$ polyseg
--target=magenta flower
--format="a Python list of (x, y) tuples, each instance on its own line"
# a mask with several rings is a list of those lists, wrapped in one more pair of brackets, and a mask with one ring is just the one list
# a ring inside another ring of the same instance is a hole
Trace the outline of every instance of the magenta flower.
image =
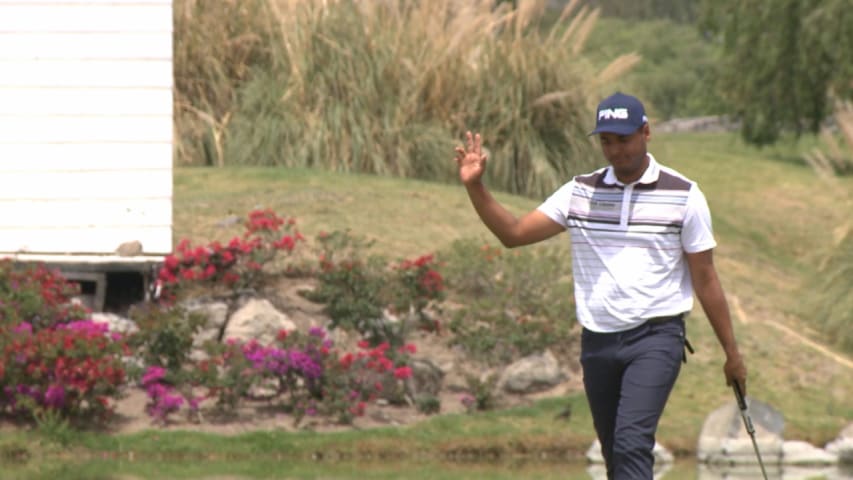
[(20, 324), (15, 327), (13, 331), (16, 333), (25, 333), (32, 334), (33, 331), (32, 326), (29, 322), (21, 322)]
[(165, 377), (166, 371), (164, 368), (156, 366), (150, 366), (146, 372), (143, 376), (142, 381), (142, 386), (147, 386), (153, 383), (161, 381)]
[(64, 405), (65, 401), (65, 390), (63, 386), (54, 384), (52, 385), (46, 390), (44, 398), (44, 402), (46, 406), (59, 409)]

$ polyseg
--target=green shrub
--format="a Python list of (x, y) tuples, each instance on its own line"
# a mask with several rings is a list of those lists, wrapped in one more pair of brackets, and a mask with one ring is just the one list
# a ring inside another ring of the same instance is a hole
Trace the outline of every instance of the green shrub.
[[(179, 307), (163, 306), (152, 304), (145, 304), (131, 308), (129, 312), (130, 319), (134, 321), (140, 330), (128, 337), (128, 343), (145, 366), (156, 366), (163, 367), (174, 375), (179, 373), (189, 360), (193, 345), (193, 339), (207, 319), (201, 314), (188, 312)], [(135, 376), (141, 372), (133, 372)]]
[(311, 291), (302, 292), (304, 296), (310, 300), (325, 304), (324, 310), (331, 320), (331, 328), (342, 328), (369, 333), (379, 337), (383, 336), (381, 332), (375, 332), (376, 326), (374, 320), (379, 319), (383, 306), (379, 296), (383, 284), (382, 271), (385, 262), (381, 257), (373, 256), (366, 258), (366, 251), (372, 243), (364, 237), (355, 235), (348, 231), (336, 231), (328, 234), (322, 232), (317, 238), (320, 248), (319, 256), (318, 287)]
[(415, 406), (419, 412), (429, 415), (439, 413), (441, 410), (441, 403), (440, 399), (433, 395), (427, 394), (422, 394), (415, 397)]
[(445, 265), (445, 272), (451, 303), (458, 305), (450, 327), (455, 335), (453, 340), (476, 358), (492, 363), (503, 364), (548, 348), (560, 350), (571, 344), (575, 316), (571, 282), (568, 272), (570, 261), (565, 250), (548, 247), (509, 250), (467, 239), (454, 242), (448, 250), (439, 255)]
[[(368, 254), (372, 242), (346, 230), (318, 235), (320, 250), (318, 259), (319, 267), (317, 274), (318, 286), (312, 291), (303, 292), (304, 296), (313, 301), (325, 304), (324, 312), (331, 318), (331, 328), (341, 327), (358, 333), (375, 345), (387, 342), (394, 348), (402, 347), (411, 328), (437, 329), (424, 312), (432, 302), (443, 298), (444, 292), (443, 278), (435, 268), (432, 255), (425, 255), (413, 260), (405, 260), (395, 265), (390, 264), (383, 256)], [(397, 321), (391, 321), (384, 315), (384, 310), (397, 316)]]
[(496, 394), (498, 375), (492, 374), (484, 378), (472, 375), (466, 375), (466, 383), (469, 393), (463, 396), (461, 401), (469, 413), (479, 411), (494, 410), (498, 405), (498, 400)]

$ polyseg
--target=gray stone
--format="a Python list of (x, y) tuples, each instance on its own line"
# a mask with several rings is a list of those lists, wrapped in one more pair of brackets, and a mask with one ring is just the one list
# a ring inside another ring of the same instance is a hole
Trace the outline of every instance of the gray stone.
[(262, 344), (270, 344), (274, 342), (279, 331), (283, 330), (292, 331), (296, 328), (295, 324), (284, 314), (280, 312), (266, 299), (250, 299), (238, 310), (233, 314), (226, 325), (223, 340), (234, 339), (242, 341), (256, 340)]
[[(674, 456), (668, 449), (658, 442), (656, 442), (653, 449), (653, 453), (655, 461), (655, 470), (664, 465), (671, 465), (674, 461)], [(601, 451), (601, 443), (596, 439), (591, 445), (587, 451), (586, 454), (587, 461), (592, 464), (604, 464), (604, 460)]]
[(560, 369), (559, 363), (553, 353), (547, 350), (543, 353), (526, 357), (508, 366), (503, 372), (498, 382), (498, 387), (506, 392), (520, 394), (533, 393), (553, 388), (565, 379), (565, 375)]
[(143, 247), (141, 242), (134, 240), (135, 241), (126, 242), (121, 244), (117, 247), (116, 252), (118, 256), (126, 257), (137, 256), (143, 254)]
[(784, 441), (783, 448), (782, 463), (788, 465), (828, 465), (837, 463), (838, 459), (837, 455), (816, 447), (804, 441)]
[(106, 323), (110, 332), (115, 332), (125, 334), (131, 334), (139, 331), (139, 329), (135, 322), (131, 320), (112, 313), (95, 312), (90, 315), (90, 319), (94, 322), (101, 323)]
[[(216, 301), (212, 302), (205, 302), (189, 303), (184, 306), (189, 313), (202, 315), (206, 318), (205, 322), (193, 338), (193, 347), (199, 350), (207, 341), (218, 341), (220, 335), (225, 327), (228, 313), (228, 306), (225, 302)], [(194, 359), (206, 358), (206, 355), (197, 356), (193, 355)]]
[(839, 463), (847, 465), (853, 465), (853, 423), (851, 423), (841, 431), (838, 437), (827, 445), (825, 449), (828, 453), (835, 455), (838, 459)]
[[(700, 462), (712, 464), (729, 464), (758, 463), (752, 442), (745, 428), (736, 402), (732, 401), (715, 410), (706, 418), (698, 440), (697, 457)], [(784, 423), (779, 412), (762, 402), (750, 398), (749, 403), (750, 416), (754, 425), (756, 441), (764, 464), (778, 464), (782, 458), (783, 439), (781, 435)]]
[(412, 369), (412, 376), (407, 383), (408, 394), (414, 399), (421, 395), (437, 396), (441, 392), (444, 375), (441, 369), (433, 363), (430, 359), (422, 358), (415, 358), (410, 361), (410, 366)]

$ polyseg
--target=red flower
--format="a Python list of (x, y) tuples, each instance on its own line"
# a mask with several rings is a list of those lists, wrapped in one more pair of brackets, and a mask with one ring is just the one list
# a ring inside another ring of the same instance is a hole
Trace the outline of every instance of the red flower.
[(394, 374), (395, 378), (403, 380), (410, 378), (412, 375), (412, 371), (411, 367), (406, 366), (402, 366), (395, 369)]
[(177, 269), (179, 265), (179, 261), (176, 256), (172, 255), (169, 255), (165, 257), (164, 262), (164, 266), (169, 270), (175, 270)]
[(278, 249), (283, 249), (288, 251), (292, 251), (295, 246), (295, 242), (294, 238), (289, 235), (284, 235), (281, 239), (273, 243), (273, 246)]
[(349, 369), (352, 364), (354, 360), (353, 354), (349, 353), (342, 357), (339, 362), (341, 366), (346, 369)]

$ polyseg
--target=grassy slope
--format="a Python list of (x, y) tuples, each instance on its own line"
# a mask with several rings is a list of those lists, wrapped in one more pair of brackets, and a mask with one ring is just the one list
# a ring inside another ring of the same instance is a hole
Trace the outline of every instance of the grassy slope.
[[(836, 237), (837, 224), (846, 222), (853, 179), (844, 179), (836, 190), (819, 186), (811, 172), (793, 162), (779, 162), (786, 149), (757, 151), (744, 147), (731, 135), (685, 135), (654, 138), (651, 151), (662, 161), (699, 181), (712, 207), (719, 244), (716, 257), (725, 288), (734, 306), (737, 332), (751, 371), (750, 393), (781, 410), (787, 420), (786, 437), (824, 445), (853, 419), (853, 376), (850, 368), (773, 326), (780, 323), (816, 339), (799, 307), (807, 278)], [(103, 465), (89, 462), (79, 467), (101, 474), (128, 460), (143, 474), (146, 467), (173, 473), (176, 479), (188, 476), (188, 459), (205, 460), (197, 463), (239, 474), (274, 470), (282, 457), (295, 460), (294, 468), (316, 468), (313, 456), (319, 451), (327, 460), (355, 460), (382, 479), (383, 465), (395, 472), (394, 461), (417, 462), (425, 478), (442, 478), (449, 466), (434, 466), (435, 457), (463, 459), (503, 458), (526, 451), (552, 459), (578, 458), (594, 438), (584, 396), (546, 399), (524, 408), (473, 415), (444, 415), (411, 427), (323, 434), (264, 432), (228, 437), (194, 433), (152, 431), (120, 437), (74, 433), (72, 450), (59, 450), (25, 432), (0, 434), (0, 455), (24, 449), (37, 459), (10, 471), (14, 478), (41, 478), (53, 469), (68, 473), (71, 464), (94, 459), (84, 451), (113, 452)], [(310, 237), (319, 231), (349, 228), (376, 239), (378, 248), (388, 257), (408, 257), (439, 249), (458, 237), (491, 237), (476, 218), (461, 187), (402, 180), (277, 169), (178, 169), (175, 173), (175, 237), (198, 241), (230, 238), (239, 228), (219, 228), (216, 223), (232, 214), (242, 215), (258, 205), (297, 217), (300, 229)], [(698, 307), (690, 321), (689, 334), (698, 351), (684, 368), (662, 421), (658, 440), (678, 452), (692, 452), (705, 417), (733, 397), (722, 383), (720, 350)], [(504, 195), (496, 195), (518, 214), (535, 207), (538, 201)], [(571, 420), (554, 421), (566, 402), (572, 402)], [(847, 195), (847, 204), (838, 204), (839, 191)], [(244, 466), (251, 460), (260, 470)], [(666, 478), (681, 478), (678, 471)]]
[[(744, 146), (732, 135), (671, 135), (654, 138), (650, 148), (660, 160), (700, 182), (712, 208), (719, 245), (716, 257), (723, 283), (732, 301), (738, 335), (751, 372), (750, 393), (781, 410), (787, 420), (786, 436), (822, 444), (833, 438), (853, 417), (853, 377), (851, 369), (810, 347), (770, 323), (782, 324), (819, 340), (798, 308), (805, 279), (833, 241), (833, 231), (849, 212), (838, 203), (839, 190), (849, 197), (853, 182), (846, 178), (837, 190), (821, 187), (810, 170), (789, 160), (797, 155), (783, 147), (758, 151)], [(215, 225), (230, 213), (241, 215), (259, 205), (297, 218), (300, 229), (309, 236), (321, 230), (349, 229), (376, 239), (379, 250), (390, 258), (410, 257), (442, 248), (454, 239), (473, 236), (492, 239), (473, 213), (463, 189), (457, 185), (444, 185), (394, 179), (278, 169), (178, 169), (175, 174), (175, 238), (228, 238), (233, 232)], [(690, 322), (689, 335), (698, 350), (685, 367), (661, 424), (660, 440), (677, 449), (693, 449), (704, 417), (733, 396), (722, 383), (721, 358), (714, 336), (697, 305)], [(561, 435), (567, 429), (550, 421), (559, 406), (547, 403), (523, 422), (508, 416), (495, 427), (505, 434)], [(448, 431), (440, 418), (417, 429), (462, 436), (487, 434), (475, 422), (453, 420)], [(499, 194), (498, 198), (518, 214), (535, 207), (539, 201)], [(577, 402), (576, 416), (570, 429), (585, 438), (591, 433), (582, 400)]]

